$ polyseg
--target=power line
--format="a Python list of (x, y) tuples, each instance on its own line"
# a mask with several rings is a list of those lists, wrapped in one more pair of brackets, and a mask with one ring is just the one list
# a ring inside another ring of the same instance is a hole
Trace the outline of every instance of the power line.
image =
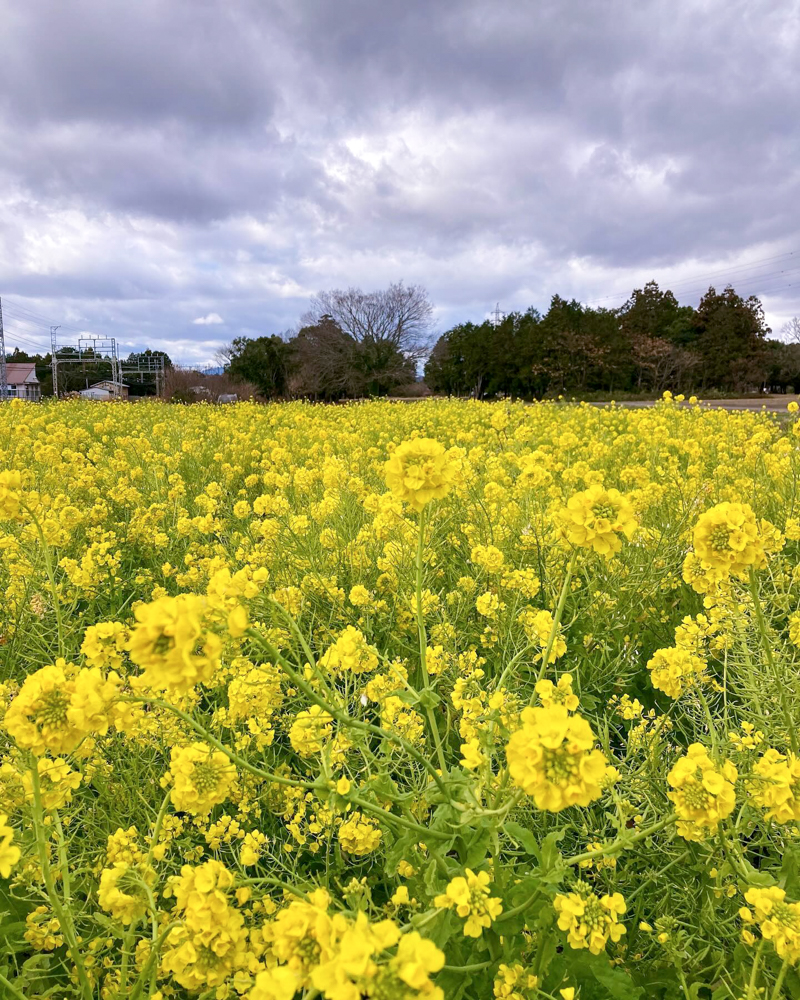
[[(685, 289), (687, 284), (693, 284), (698, 281), (723, 275), (728, 275), (738, 271), (745, 271), (785, 257), (790, 258), (797, 256), (800, 250), (788, 250), (783, 253), (776, 254), (771, 257), (762, 257), (747, 264), (735, 264), (729, 267), (718, 268), (712, 271), (706, 271), (678, 279), (678, 285)], [(594, 296), (589, 302), (603, 302), (609, 299), (622, 298), (622, 296), (629, 296), (631, 292), (614, 292), (607, 295)], [(766, 277), (763, 275), (754, 275), (754, 277)], [(691, 294), (684, 290), (681, 294)], [(791, 263), (788, 259), (785, 263)], [(778, 271), (773, 273), (782, 273)]]
[[(52, 315), (49, 317), (23, 306), (12, 303), (10, 307), (11, 312), (19, 314), (20, 318), (34, 321), (39, 323), (44, 326), (50, 326), (53, 319)], [(62, 327), (71, 331), (80, 333), (84, 330), (79, 327), (64, 323)], [(7, 303), (7, 312), (8, 310), (8, 301)]]

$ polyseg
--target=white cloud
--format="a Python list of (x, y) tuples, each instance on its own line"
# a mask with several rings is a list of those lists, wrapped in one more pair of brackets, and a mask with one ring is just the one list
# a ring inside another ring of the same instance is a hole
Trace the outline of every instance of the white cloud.
[(211, 312), (205, 316), (197, 318), (192, 321), (194, 325), (207, 325), (221, 324), (225, 323), (221, 316), (215, 312)]

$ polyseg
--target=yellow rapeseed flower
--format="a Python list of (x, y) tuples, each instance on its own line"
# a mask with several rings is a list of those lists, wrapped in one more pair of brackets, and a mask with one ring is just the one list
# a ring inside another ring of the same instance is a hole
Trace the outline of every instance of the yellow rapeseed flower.
[(384, 472), (387, 485), (394, 495), (406, 502), (419, 513), (431, 500), (443, 498), (461, 478), (461, 458), (456, 449), (447, 450), (438, 441), (428, 438), (415, 438), (404, 442), (395, 448), (385, 465)]
[(548, 811), (557, 812), (572, 805), (587, 806), (602, 794), (601, 786), (608, 764), (603, 753), (595, 747), (595, 736), (588, 721), (579, 715), (571, 715), (564, 705), (554, 705), (547, 708), (526, 708), (522, 713), (522, 727), (511, 735), (506, 751), (509, 772), (514, 783), (532, 797), (537, 807)]

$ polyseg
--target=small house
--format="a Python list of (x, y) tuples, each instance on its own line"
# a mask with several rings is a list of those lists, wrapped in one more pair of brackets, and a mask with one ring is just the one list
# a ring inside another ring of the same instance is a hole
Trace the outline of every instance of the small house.
[(41, 397), (41, 387), (37, 377), (34, 363), (6, 363), (6, 368), (8, 392), (8, 398), (17, 398), (35, 401), (39, 401)]
[(129, 387), (122, 382), (109, 380), (103, 380), (80, 392), (82, 398), (98, 400), (107, 400), (118, 399), (127, 400), (129, 393)]

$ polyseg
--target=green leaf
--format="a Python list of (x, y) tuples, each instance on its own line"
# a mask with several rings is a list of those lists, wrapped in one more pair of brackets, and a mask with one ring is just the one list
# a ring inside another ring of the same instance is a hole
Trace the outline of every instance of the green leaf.
[(541, 846), (539, 856), (541, 866), (544, 873), (563, 867), (563, 860), (559, 849), (557, 845), (563, 838), (566, 831), (562, 829), (548, 834)]
[(533, 833), (516, 822), (509, 821), (504, 824), (503, 829), (512, 841), (523, 847), (526, 852), (531, 855), (537, 857), (539, 856), (539, 845)]
[(423, 688), (419, 693), (419, 703), (426, 709), (432, 709), (442, 701), (441, 697), (434, 691), (430, 688)]

